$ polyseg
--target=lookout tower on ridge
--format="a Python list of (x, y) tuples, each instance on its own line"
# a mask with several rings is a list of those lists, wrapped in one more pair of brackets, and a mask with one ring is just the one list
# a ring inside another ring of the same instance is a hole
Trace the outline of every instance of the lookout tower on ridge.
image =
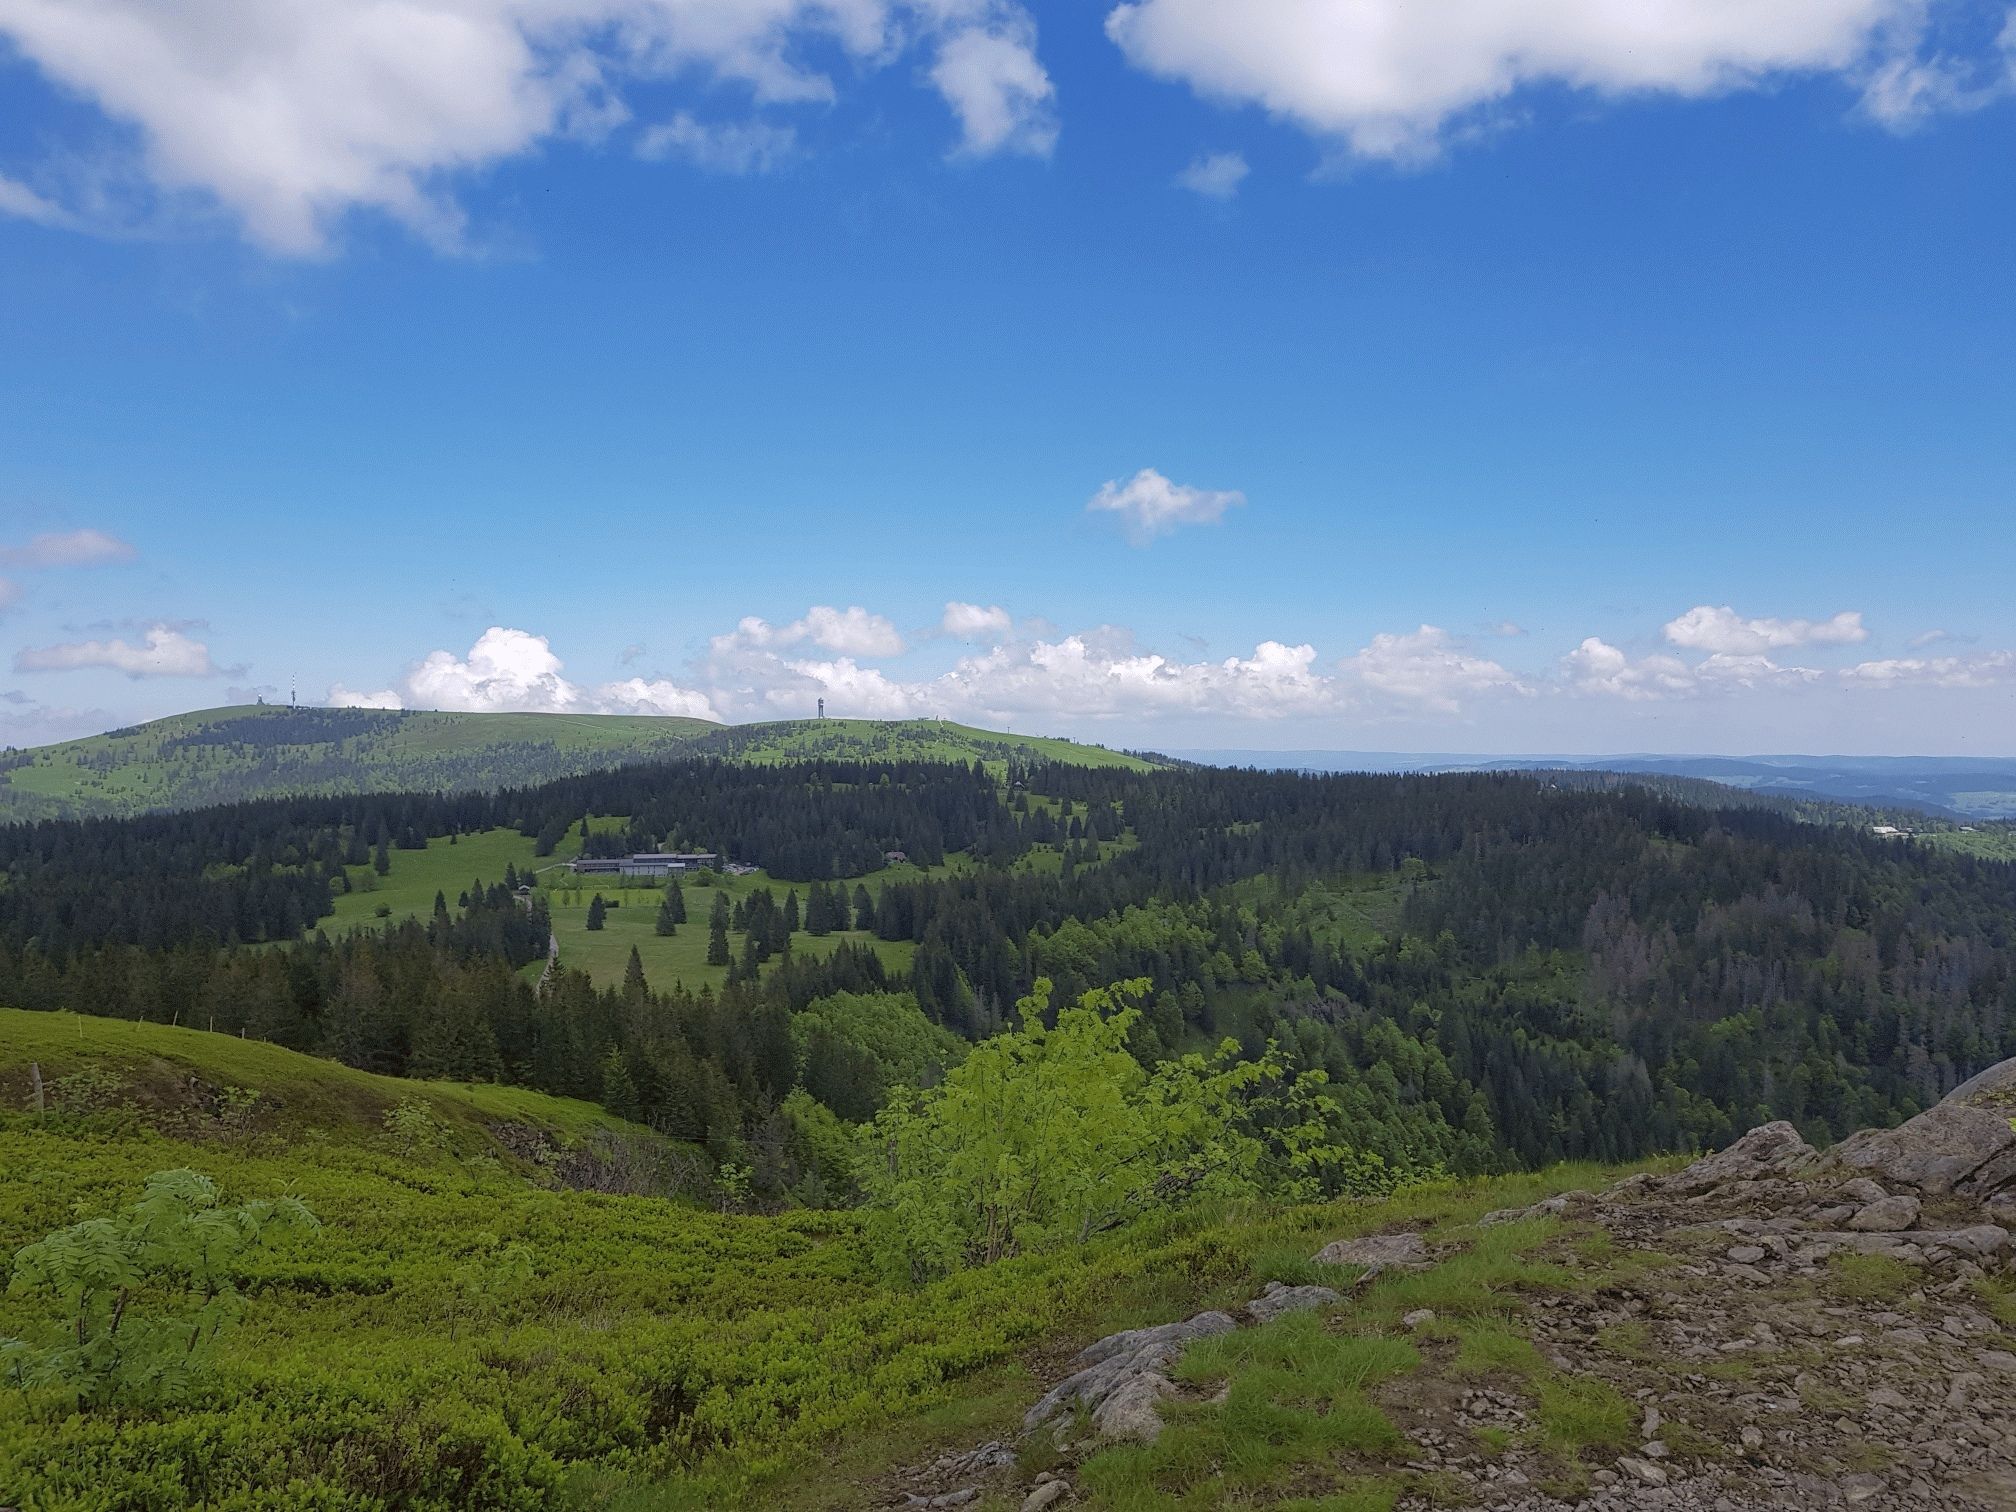
[(817, 700), (818, 717), (823, 720), (825, 716), (825, 701), (822, 697)]

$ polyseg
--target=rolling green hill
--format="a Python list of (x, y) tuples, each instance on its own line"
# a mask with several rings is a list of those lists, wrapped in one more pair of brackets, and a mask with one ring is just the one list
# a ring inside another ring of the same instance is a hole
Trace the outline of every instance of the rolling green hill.
[(480, 790), (529, 785), (592, 770), (700, 754), (763, 762), (813, 756), (1006, 762), (1034, 760), (1144, 770), (1152, 763), (1137, 757), (1061, 739), (1009, 735), (935, 721), (801, 721), (725, 727), (687, 718), (616, 715), (490, 714), (307, 708), (255, 705), (193, 712), (63, 743), (0, 755), (0, 822), (67, 817), (120, 816), (259, 798), (317, 793)]
[(718, 728), (693, 743), (693, 750), (754, 761), (779, 761), (839, 757), (881, 761), (932, 760), (983, 761), (998, 768), (1012, 761), (1047, 761), (1082, 766), (1140, 771), (1150, 770), (1158, 763), (1137, 755), (1055, 737), (1025, 736), (993, 731), (937, 720), (881, 721), (856, 719), (827, 719), (764, 723)]

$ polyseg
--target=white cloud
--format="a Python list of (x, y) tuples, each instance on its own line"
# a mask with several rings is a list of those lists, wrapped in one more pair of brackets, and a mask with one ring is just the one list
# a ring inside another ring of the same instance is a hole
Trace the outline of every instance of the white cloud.
[(1371, 644), (1342, 663), (1349, 677), (1365, 688), (1403, 702), (1419, 704), (1444, 713), (1459, 712), (1463, 698), (1496, 691), (1525, 692), (1525, 684), (1499, 663), (1467, 651), (1442, 628), (1425, 624), (1410, 634), (1376, 634)]
[(956, 601), (947, 601), (941, 621), (941, 632), (956, 639), (989, 643), (996, 642), (1006, 637), (1012, 629), (1012, 620), (1007, 610), (999, 606), (984, 606)]
[[(1785, 688), (1816, 682), (1823, 674), (1811, 668), (1780, 665), (1755, 650), (1717, 650), (1693, 664), (1669, 653), (1654, 653), (1635, 660), (1621, 649), (1597, 637), (1588, 637), (1562, 660), (1561, 670), (1569, 691), (1642, 701), (1771, 687)], [(1744, 636), (1707, 637), (1712, 640), (1752, 644), (1748, 631)]]
[(705, 694), (681, 687), (666, 679), (633, 678), (603, 684), (590, 695), (596, 712), (667, 716), (713, 719), (717, 718)]
[(1220, 152), (1198, 156), (1175, 177), (1178, 185), (1204, 196), (1224, 200), (1235, 196), (1250, 170), (1245, 158), (1237, 152)]
[[(444, 249), (462, 244), (466, 229), (449, 180), (523, 153), (550, 139), (606, 136), (630, 114), (622, 91), (639, 80), (734, 85), (760, 107), (827, 102), (838, 96), (834, 79), (804, 60), (831, 55), (851, 74), (891, 63), (915, 47), (931, 49), (930, 79), (958, 117), (966, 152), (1046, 152), (1055, 134), (1051, 82), (1033, 53), (1034, 25), (1014, 0), (260, 0), (0, 0), (0, 37), (57, 84), (131, 130), (139, 168), (161, 193), (218, 203), (260, 247), (288, 256), (324, 255), (342, 218), (357, 209), (380, 212)], [(11, 180), (0, 180), (0, 211), (60, 224), (75, 213)], [(759, 145), (689, 137), (684, 149), (755, 162)]]
[(1923, 685), (1952, 688), (1979, 688), (2016, 680), (2016, 654), (2004, 651), (1971, 657), (1901, 658), (1867, 661), (1840, 671), (1842, 682), (1862, 687), (1893, 687)]
[(966, 658), (930, 686), (931, 702), (973, 717), (998, 719), (1035, 715), (1057, 718), (1097, 718), (1189, 712), (1257, 718), (1316, 712), (1335, 706), (1336, 686), (1313, 670), (1317, 654), (1312, 646), (1263, 641), (1249, 658), (1184, 662), (1136, 648), (1129, 632), (1106, 626), (1098, 631), (995, 648)]
[(903, 638), (891, 621), (855, 605), (842, 610), (827, 606), (814, 606), (800, 619), (783, 626), (774, 626), (758, 616), (744, 617), (732, 633), (714, 637), (710, 644), (715, 658), (731, 660), (744, 649), (790, 647), (808, 641), (828, 651), (848, 656), (886, 657), (900, 654), (907, 648)]
[(797, 136), (793, 128), (757, 121), (706, 124), (683, 112), (643, 133), (636, 150), (646, 158), (681, 158), (707, 171), (735, 174), (766, 173), (789, 158), (796, 149)]
[(60, 207), (14, 179), (0, 174), (0, 215), (8, 215), (46, 226), (67, 227), (73, 223), (73, 218)]
[(3, 613), (19, 601), (22, 593), (19, 585), (5, 578), (0, 578), (0, 613)]
[(808, 611), (804, 619), (789, 627), (783, 633), (788, 640), (809, 639), (820, 647), (844, 655), (878, 657), (898, 655), (906, 649), (903, 638), (889, 620), (857, 606), (842, 610), (816, 605)]
[(631, 713), (716, 718), (706, 695), (665, 680), (631, 678), (587, 688), (565, 678), (563, 664), (546, 638), (513, 628), (493, 625), (480, 636), (465, 657), (437, 649), (413, 665), (396, 687), (361, 693), (338, 684), (330, 689), (327, 701), (338, 707), (431, 709), (468, 712)]
[(1667, 623), (1662, 631), (1668, 643), (1682, 648), (1734, 655), (1756, 655), (1773, 650), (1812, 645), (1839, 645), (1860, 643), (1869, 637), (1859, 612), (1844, 611), (1822, 621), (1768, 618), (1744, 619), (1731, 608), (1700, 605)]
[(1646, 700), (1691, 694), (1697, 686), (1691, 669), (1677, 657), (1657, 653), (1635, 662), (1619, 647), (1593, 636), (1586, 638), (1563, 659), (1563, 669), (1570, 687), (1577, 692), (1607, 695), (1632, 700)]
[(1751, 87), (1791, 74), (1834, 73), (1859, 84), (1902, 48), (1915, 48), (1925, 0), (1523, 0), (1440, 0), (1431, 6), (1402, 0), (1131, 0), (1108, 13), (1106, 32), (1135, 66), (1229, 104), (1255, 104), (1364, 158), (1407, 159), (1431, 155), (1445, 141), (1453, 122), (1526, 86), (1552, 83), (1612, 96), (1652, 92), (1695, 98)]
[(1951, 639), (1950, 633), (1943, 629), (1935, 628), (1920, 633), (1910, 638), (1907, 644), (1910, 649), (1916, 650)]
[(353, 691), (338, 682), (329, 689), (325, 701), (330, 707), (347, 708), (393, 710), (402, 709), (404, 705), (398, 693), (389, 688), (371, 692)]
[(96, 529), (85, 528), (68, 532), (40, 534), (21, 547), (0, 548), (0, 564), (35, 570), (40, 569), (95, 565), (133, 560), (137, 555), (136, 549), (129, 543)]
[(136, 646), (122, 639), (80, 642), (25, 649), (16, 654), (13, 665), (16, 671), (65, 671), (89, 669), (110, 669), (136, 679), (167, 677), (209, 677), (223, 671), (213, 662), (207, 647), (173, 626), (159, 623), (147, 630), (143, 644)]
[(1129, 538), (1139, 546), (1185, 525), (1218, 523), (1228, 509), (1245, 504), (1245, 496), (1239, 491), (1208, 490), (1175, 483), (1153, 468), (1143, 468), (1124, 483), (1114, 479), (1105, 483), (1087, 504), (1088, 512), (1108, 512), (1120, 515)]
[(1054, 147), (1059, 130), (1052, 105), (1054, 86), (1034, 52), (1034, 27), (1019, 10), (1002, 14), (993, 25), (968, 27), (954, 32), (941, 44), (929, 74), (932, 82), (962, 125), (962, 152), (978, 155), (1009, 152), (1046, 157)]

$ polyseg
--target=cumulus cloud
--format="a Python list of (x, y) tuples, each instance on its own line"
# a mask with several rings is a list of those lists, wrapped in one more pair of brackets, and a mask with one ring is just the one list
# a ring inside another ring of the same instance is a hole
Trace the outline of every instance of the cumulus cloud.
[(13, 658), (15, 671), (36, 672), (110, 669), (135, 679), (215, 676), (224, 670), (215, 664), (207, 647), (176, 627), (157, 623), (146, 632), (143, 642), (137, 646), (122, 639), (76, 642), (22, 650)]
[(1365, 689), (1402, 701), (1446, 713), (1459, 712), (1464, 698), (1495, 691), (1526, 692), (1524, 682), (1499, 663), (1468, 651), (1442, 628), (1424, 624), (1414, 632), (1403, 634), (1382, 633), (1343, 664), (1346, 674)]
[(1187, 525), (1218, 523), (1229, 509), (1245, 504), (1245, 496), (1240, 491), (1203, 489), (1174, 483), (1155, 468), (1144, 468), (1125, 481), (1111, 480), (1105, 483), (1087, 504), (1088, 512), (1120, 515), (1126, 533), (1136, 545), (1145, 545), (1153, 539)]
[(1029, 715), (1088, 718), (1191, 712), (1258, 718), (1317, 712), (1335, 705), (1336, 685), (1315, 671), (1315, 647), (1262, 641), (1250, 657), (1186, 662), (1136, 648), (1129, 632), (1108, 626), (1096, 631), (1004, 646), (965, 658), (930, 687), (933, 701), (980, 718), (1011, 718)]
[(1209, 198), (1225, 200), (1234, 198), (1250, 170), (1245, 158), (1237, 152), (1220, 152), (1198, 156), (1176, 176), (1177, 185)]
[(956, 639), (983, 642), (994, 642), (1006, 637), (1012, 629), (1012, 620), (1007, 610), (999, 606), (985, 606), (949, 600), (945, 606), (941, 622), (941, 632)]
[(138, 553), (131, 544), (100, 530), (86, 528), (67, 532), (37, 535), (23, 546), (0, 548), (0, 564), (33, 570), (94, 565), (133, 560)]
[(1717, 607), (1702, 605), (1691, 609), (1666, 624), (1662, 632), (1668, 643), (1683, 648), (1737, 656), (1752, 656), (1775, 650), (1802, 646), (1857, 644), (1869, 638), (1860, 613), (1846, 610), (1822, 621), (1769, 618), (1744, 619), (1728, 606)]
[[(854, 72), (892, 63), (916, 46), (930, 49), (929, 78), (959, 122), (965, 152), (1046, 152), (1055, 135), (1051, 82), (1034, 52), (1034, 24), (1015, 0), (273, 0), (250, 8), (233, 0), (0, 0), (0, 37), (56, 84), (133, 132), (140, 172), (166, 195), (192, 194), (222, 206), (258, 245), (285, 256), (323, 255), (341, 218), (359, 209), (381, 212), (444, 249), (462, 244), (466, 227), (448, 181), (564, 136), (593, 139), (613, 131), (630, 115), (623, 90), (639, 82), (676, 79), (733, 84), (760, 107), (823, 103), (838, 96), (834, 77), (803, 60), (831, 54)], [(752, 137), (676, 127), (657, 149), (754, 164), (769, 148)], [(0, 211), (60, 225), (74, 210), (0, 179)]]
[[(1788, 687), (1817, 682), (1824, 674), (1809, 667), (1782, 665), (1756, 650), (1722, 649), (1692, 663), (1670, 653), (1654, 653), (1636, 659), (1614, 645), (1592, 635), (1561, 660), (1561, 671), (1569, 691), (1641, 701), (1768, 687)], [(1717, 644), (1752, 645), (1756, 631), (1739, 635), (1706, 637)], [(1787, 623), (1752, 621), (1748, 625)], [(1773, 645), (1802, 642), (1778, 640)]]
[(766, 173), (789, 158), (796, 149), (797, 139), (795, 129), (759, 121), (707, 124), (683, 112), (643, 133), (637, 148), (640, 156), (656, 159), (680, 158), (708, 171), (735, 174)]
[(346, 708), (393, 710), (404, 708), (404, 704), (397, 692), (389, 688), (372, 692), (362, 692), (349, 689), (339, 682), (330, 688), (325, 700), (331, 707)]
[(745, 648), (788, 648), (808, 641), (826, 650), (852, 657), (883, 657), (901, 654), (907, 645), (892, 622), (857, 605), (842, 610), (827, 606), (814, 606), (800, 619), (779, 627), (755, 615), (742, 618), (733, 632), (713, 638), (711, 645), (716, 659), (731, 659)]
[(588, 688), (570, 681), (546, 637), (509, 627), (493, 626), (483, 632), (465, 656), (437, 649), (414, 664), (395, 687), (363, 693), (338, 684), (329, 690), (328, 702), (337, 707), (430, 709), (467, 712), (626, 713), (716, 718), (706, 695), (665, 680), (626, 679)]
[(1568, 685), (1577, 692), (1608, 695), (1633, 700), (1646, 700), (1691, 693), (1697, 687), (1690, 668), (1676, 656), (1657, 654), (1633, 661), (1621, 648), (1593, 636), (1586, 638), (1562, 660)]
[(1006, 13), (994, 25), (967, 27), (956, 31), (941, 44), (929, 76), (959, 121), (962, 129), (961, 151), (976, 155), (1009, 152), (1046, 157), (1053, 148), (1059, 131), (1052, 104), (1054, 87), (1034, 50), (1034, 27), (1024, 14)]
[(1456, 121), (1532, 85), (1557, 84), (1612, 97), (1645, 92), (1697, 98), (1758, 86), (1783, 75), (1836, 73), (1861, 86), (1922, 101), (1927, 87), (1880, 80), (1873, 71), (1916, 46), (1924, 0), (1784, 0), (1760, 5), (1711, 0), (1559, 0), (1549, 4), (1459, 0), (1423, 5), (1403, 0), (1254, 0), (1131, 0), (1108, 13), (1106, 32), (1135, 66), (1227, 104), (1254, 104), (1365, 159), (1418, 159), (1438, 151)]

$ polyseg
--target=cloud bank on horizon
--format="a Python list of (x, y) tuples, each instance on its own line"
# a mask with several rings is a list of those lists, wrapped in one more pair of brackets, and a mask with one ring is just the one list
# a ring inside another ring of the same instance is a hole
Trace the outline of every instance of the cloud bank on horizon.
[(1063, 635), (1016, 622), (1004, 609), (948, 602), (937, 634), (970, 643), (942, 670), (889, 668), (912, 650), (890, 621), (861, 607), (816, 606), (785, 627), (752, 616), (709, 641), (706, 652), (677, 674), (587, 684), (571, 681), (547, 636), (494, 625), (463, 655), (437, 648), (414, 662), (398, 680), (372, 692), (332, 686), (327, 701), (339, 707), (676, 715), (735, 722), (806, 716), (824, 699), (831, 715), (885, 719), (944, 717), (982, 724), (1034, 720), (1074, 729), (1115, 723), (1150, 732), (1170, 717), (1205, 715), (1266, 722), (1331, 718), (1367, 723), (1426, 717), (1473, 721), (1499, 700), (1610, 698), (1632, 702), (1734, 697), (1823, 684), (1845, 690), (1919, 686), (1946, 688), (2016, 687), (2016, 653), (1844, 660), (1829, 666), (1777, 661), (1750, 646), (1850, 647), (1868, 638), (1858, 612), (1844, 611), (1822, 620), (1745, 619), (1728, 606), (1697, 605), (1662, 625), (1659, 635), (1676, 650), (1632, 654), (1592, 636), (1532, 673), (1509, 669), (1469, 639), (1433, 625), (1379, 635), (1349, 654), (1325, 656), (1313, 645), (1263, 640), (1248, 655), (1184, 659), (1143, 647), (1126, 628), (1108, 625)]
[[(327, 256), (351, 213), (378, 213), (444, 251), (481, 244), (458, 189), (499, 164), (559, 144), (734, 173), (766, 172), (802, 150), (799, 126), (884, 77), (910, 81), (938, 97), (953, 157), (1048, 157), (1069, 122), (1030, 7), (1015, 0), (276, 0), (251, 13), (231, 0), (0, 0), (0, 37), (49, 82), (95, 109), (108, 131), (77, 129), (53, 150), (0, 163), (0, 213), (54, 227), (131, 232), (187, 205), (228, 217), (254, 245), (282, 258)], [(1229, 108), (1254, 107), (1311, 139), (1322, 162), (1424, 163), (1474, 132), (1504, 125), (1522, 91), (1560, 87), (1599, 100), (1652, 96), (1692, 100), (1763, 88), (1790, 77), (1835, 77), (1862, 116), (1901, 131), (1937, 113), (1974, 110), (2016, 89), (2016, 24), (1954, 46), (1942, 21), (1962, 11), (1962, 0), (1782, 0), (1763, 6), (1712, 0), (1447, 0), (1433, 7), (1392, 0), (1133, 0), (1104, 9), (1103, 36), (1128, 67)], [(1205, 197), (1231, 198), (1250, 169), (1240, 154), (1200, 156), (1176, 181)], [(658, 100), (668, 85), (686, 102), (668, 111)]]

